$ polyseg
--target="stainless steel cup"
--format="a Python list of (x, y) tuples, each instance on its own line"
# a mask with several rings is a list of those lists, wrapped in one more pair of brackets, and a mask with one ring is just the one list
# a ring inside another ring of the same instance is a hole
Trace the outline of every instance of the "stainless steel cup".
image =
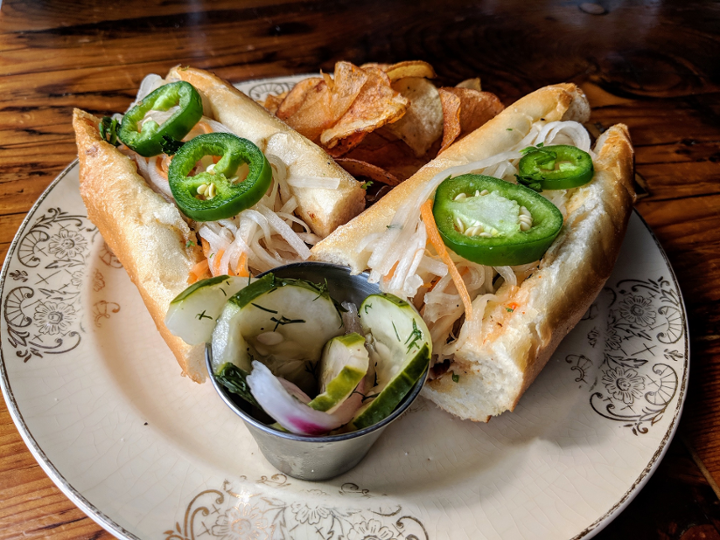
[[(250, 405), (225, 390), (212, 375), (212, 351), (209, 343), (206, 349), (206, 363), (212, 384), (222, 399), (236, 414), (242, 418), (266, 459), (281, 472), (299, 479), (313, 481), (325, 480), (347, 472), (360, 462), (383, 431), (407, 409), (420, 393), (427, 375), (427, 370), (392, 414), (378, 423), (361, 430), (345, 434), (320, 437), (307, 437), (279, 431), (269, 427), (252, 416)], [(367, 274), (351, 275), (348, 268), (324, 263), (306, 262), (275, 268), (272, 272), (279, 277), (303, 279), (317, 283), (327, 283), (331, 297), (341, 302), (354, 302), (358, 307), (367, 296), (380, 292), (378, 286), (367, 281)]]

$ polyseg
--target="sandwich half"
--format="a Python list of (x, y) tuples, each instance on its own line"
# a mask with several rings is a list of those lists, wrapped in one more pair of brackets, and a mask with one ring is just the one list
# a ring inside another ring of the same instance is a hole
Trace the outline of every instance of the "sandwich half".
[[(169, 332), (164, 321), (170, 302), (193, 282), (203, 277), (228, 274), (253, 275), (283, 264), (305, 260), (311, 255), (307, 244), (311, 246), (364, 209), (364, 192), (357, 181), (334, 162), (323, 150), (268, 113), (251, 99), (223, 80), (205, 71), (189, 68), (173, 68), (165, 79), (150, 75), (143, 83), (136, 103), (164, 84), (179, 81), (189, 82), (202, 97), (203, 115), (184, 140), (208, 133), (230, 133), (254, 143), (265, 155), (272, 170), (271, 186), (258, 203), (234, 216), (214, 221), (195, 221), (185, 216), (176, 203), (167, 180), (169, 156), (162, 154), (145, 158), (125, 146), (111, 144), (99, 131), (100, 119), (84, 111), (74, 110), (73, 121), (80, 165), (80, 192), (90, 217), (137, 287), (159, 331), (177, 359), (183, 374), (198, 382), (204, 382), (204, 345), (191, 346)], [(173, 114), (171, 110), (150, 110), (143, 121), (153, 120), (160, 124)], [(197, 167), (210, 169), (211, 165), (199, 163)]]
[[(519, 100), (487, 123), (446, 150), (369, 209), (313, 247), (313, 259), (350, 266), (354, 272), (369, 271), (371, 280), (379, 282), (382, 289), (413, 301), (427, 323), (433, 338), (433, 372), (423, 394), (447, 411), (462, 418), (483, 421), (513, 408), (568, 332), (575, 326), (601, 289), (612, 271), (624, 236), (635, 195), (632, 185), (633, 151), (626, 125), (611, 126), (593, 145), (582, 123), (589, 119), (590, 109), (582, 90), (570, 83), (545, 87)], [(450, 252), (456, 276), (428, 240), (428, 230), (421, 214), (422, 205), (433, 198), (439, 185), (447, 178), (470, 173), (486, 175), (517, 183), (518, 163), (528, 148), (548, 147), (552, 145), (572, 145), (590, 154), (594, 170), (592, 180), (580, 187), (541, 192), (563, 213), (563, 228), (540, 260), (516, 266), (485, 266)], [(472, 303), (464, 305), (463, 295)]]

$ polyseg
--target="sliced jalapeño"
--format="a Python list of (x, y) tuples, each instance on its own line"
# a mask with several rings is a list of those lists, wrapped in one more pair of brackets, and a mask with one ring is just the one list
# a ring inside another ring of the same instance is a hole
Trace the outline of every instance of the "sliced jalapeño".
[[(173, 196), (180, 209), (190, 218), (196, 221), (213, 221), (229, 218), (254, 205), (261, 199), (271, 185), (272, 171), (270, 165), (261, 150), (252, 142), (227, 133), (212, 133), (197, 136), (183, 145), (174, 156), (169, 168), (168, 179)], [(220, 157), (219, 161), (205, 171), (189, 176), (200, 160), (207, 156)], [(241, 164), (247, 164), (247, 175), (243, 178), (235, 176)]]
[(552, 203), (531, 189), (492, 177), (473, 174), (467, 174), (447, 179), (437, 188), (434, 202), (433, 213), (441, 236), (445, 244), (457, 254), (470, 261), (489, 266), (515, 266), (539, 260), (560, 232), (563, 224), (562, 214)]
[[(177, 81), (160, 87), (149, 94), (124, 115), (118, 135), (121, 141), (130, 148), (142, 156), (149, 157), (161, 154), (163, 150), (162, 144), (165, 137), (178, 141), (187, 135), (202, 117), (203, 111), (202, 98), (195, 88), (187, 82)], [(151, 119), (143, 121), (147, 113), (152, 110), (161, 111), (166, 111), (174, 106), (179, 108), (166, 121), (160, 124)]]
[(517, 176), (519, 182), (537, 191), (544, 190), (570, 189), (584, 185), (592, 180), (594, 173), (592, 158), (587, 152), (570, 145), (557, 145), (537, 148), (531, 147), (519, 163), (519, 172)]

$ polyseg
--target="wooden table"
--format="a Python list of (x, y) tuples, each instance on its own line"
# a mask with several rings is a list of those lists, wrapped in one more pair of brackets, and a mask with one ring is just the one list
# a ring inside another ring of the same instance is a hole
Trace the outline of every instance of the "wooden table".
[[(0, 255), (3, 260), (13, 237), (27, 211), (51, 181), (77, 155), (69, 119), (74, 106), (96, 113), (125, 110), (146, 72), (164, 73), (177, 62), (210, 69), (233, 81), (283, 74), (331, 70), (336, 60), (390, 62), (416, 58), (430, 61), (445, 84), (480, 75), (485, 89), (497, 93), (506, 104), (542, 85), (563, 81), (578, 82), (586, 91), (593, 107), (593, 119), (605, 125), (624, 121), (630, 128), (636, 149), (637, 169), (650, 193), (636, 205), (663, 244), (678, 276), (689, 312), (692, 358), (691, 385), (679, 434), (653, 478), (631, 506), (597, 538), (720, 538), (720, 374), (720, 153), (720, 4), (696, 1), (669, 4), (653, 1), (620, 3), (451, 1), (389, 2), (385, 0), (304, 2), (289, 0), (162, 2), (155, 0), (124, 2), (5, 0), (0, 11)], [(0, 409), (0, 538), (112, 538), (62, 495), (36, 463), (24, 445), (3, 403)]]

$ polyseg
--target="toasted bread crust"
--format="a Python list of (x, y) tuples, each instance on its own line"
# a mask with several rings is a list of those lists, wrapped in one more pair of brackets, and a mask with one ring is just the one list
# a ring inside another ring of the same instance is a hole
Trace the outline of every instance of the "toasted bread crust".
[(164, 319), (170, 301), (187, 287), (187, 277), (191, 268), (203, 258), (201, 250), (195, 243), (196, 237), (183, 219), (177, 207), (152, 190), (143, 177), (138, 174), (135, 162), (101, 139), (98, 129), (99, 118), (75, 108), (73, 118), (80, 165), (80, 192), (87, 209), (89, 218), (98, 228), (105, 241), (121, 262), (139, 292), (159, 331), (176, 357), (184, 373), (198, 383), (205, 379), (202, 351), (185, 343), (166, 329)]
[[(462, 418), (485, 422), (492, 416), (514, 408), (522, 395), (548, 361), (560, 342), (577, 323), (601, 289), (612, 271), (624, 235), (634, 199), (632, 184), (633, 152), (627, 129), (623, 124), (609, 129), (597, 142), (596, 174), (593, 182), (577, 190), (567, 203), (568, 217), (562, 232), (542, 259), (539, 270), (515, 289), (500, 290), (506, 302), (518, 304), (514, 311), (508, 313), (503, 304), (491, 305), (485, 315), (482, 334), (471, 337), (455, 355), (456, 372), (462, 373), (456, 383), (449, 373), (427, 384), (422, 393), (442, 408)], [(527, 122), (563, 120), (587, 121), (590, 109), (582, 92), (573, 85), (557, 85), (538, 90), (509, 107), (495, 118), (450, 148), (371, 208), (313, 248), (313, 258), (349, 265), (357, 272), (365, 269), (367, 254), (358, 253), (357, 245), (365, 235), (383, 230), (408, 195), (430, 180), (435, 174), (452, 166), (477, 160), (505, 151), (528, 132)]]
[[(203, 94), (210, 109), (206, 114), (221, 122), (239, 136), (249, 139), (265, 152), (277, 155), (291, 168), (294, 176), (339, 178), (340, 184), (337, 190), (298, 188), (292, 188), (298, 203), (298, 211), (316, 235), (323, 238), (360, 213), (365, 207), (365, 193), (358, 182), (338, 165), (319, 147), (289, 127), (279, 119), (268, 114), (266, 110), (247, 96), (225, 81), (206, 71), (191, 68), (175, 67), (168, 73), (167, 80), (183, 80), (190, 83)], [(281, 133), (284, 140), (273, 137)]]

